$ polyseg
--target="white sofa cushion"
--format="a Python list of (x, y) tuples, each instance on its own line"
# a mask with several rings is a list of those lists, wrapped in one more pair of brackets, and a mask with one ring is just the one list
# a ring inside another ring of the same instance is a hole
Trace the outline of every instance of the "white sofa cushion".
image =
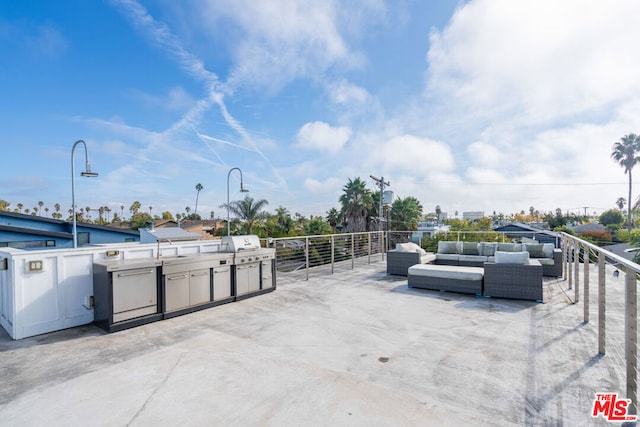
[(497, 243), (489, 242), (484, 242), (480, 243), (479, 251), (479, 255), (480, 255), (488, 257), (493, 257), (495, 253), (496, 249), (498, 245)]
[(484, 276), (484, 269), (481, 267), (467, 267), (444, 265), (422, 264), (409, 267), (408, 272), (409, 275), (462, 280), (482, 280)]
[(439, 241), (438, 244), (438, 251), (436, 251), (440, 254), (457, 254), (460, 252), (459, 247), (459, 242), (455, 241)]
[(495, 251), (495, 264), (529, 264), (529, 252), (513, 252)]
[(475, 242), (462, 242), (461, 251), (459, 252), (463, 255), (476, 255), (474, 256), (480, 255), (479, 252), (479, 243)]
[(477, 255), (459, 255), (458, 257), (458, 261), (461, 262), (485, 262), (489, 261), (487, 256)]
[(456, 261), (458, 260), (460, 255), (456, 254), (440, 253), (438, 253), (435, 255), (437, 260), (450, 261)]
[(397, 243), (396, 246), (396, 251), (399, 252), (416, 252), (420, 254), (421, 256), (426, 254), (426, 251), (423, 249), (418, 245), (412, 242), (407, 242), (409, 243)]
[(545, 243), (544, 242), (543, 247), (544, 258), (549, 258), (553, 259), (553, 255), (555, 247), (556, 246), (552, 243)]

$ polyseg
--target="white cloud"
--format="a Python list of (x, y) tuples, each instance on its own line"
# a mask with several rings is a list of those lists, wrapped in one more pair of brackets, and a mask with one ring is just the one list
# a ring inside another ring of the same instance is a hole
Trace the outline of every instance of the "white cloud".
[(329, 97), (334, 104), (364, 104), (371, 98), (367, 90), (359, 86), (353, 84), (343, 79), (328, 86)]
[[(231, 87), (263, 86), (273, 93), (292, 81), (301, 78), (317, 78), (333, 67), (349, 69), (360, 66), (365, 62), (362, 54), (350, 48), (345, 36), (357, 37), (361, 26), (369, 23), (386, 12), (379, 1), (358, 1), (347, 4), (335, 1), (267, 0), (257, 2), (252, 0), (212, 0), (207, 3), (207, 10), (201, 14), (202, 26), (210, 31), (215, 39), (224, 39), (231, 50), (233, 65), (228, 81)], [(349, 22), (350, 26), (341, 26), (342, 21)], [(222, 27), (225, 33), (220, 33)]]
[(477, 114), (513, 113), (520, 110), (524, 121), (552, 120), (603, 107), (607, 103), (627, 98), (640, 89), (640, 57), (628, 53), (635, 51), (636, 41), (640, 39), (640, 28), (636, 23), (636, 17), (640, 15), (640, 3), (625, 1), (606, 2), (573, 0), (561, 1), (514, 2), (507, 0), (480, 0), (470, 2), (458, 10), (444, 31), (431, 33), (429, 55), (429, 88), (431, 92), (453, 97), (456, 101), (466, 105)]
[(435, 171), (448, 171), (454, 167), (454, 159), (449, 147), (444, 143), (406, 134), (393, 137), (381, 143), (362, 142), (358, 147), (359, 155), (376, 169), (397, 170), (405, 172), (409, 170), (418, 175), (423, 175), (427, 172), (431, 173)]
[(306, 123), (298, 132), (296, 138), (297, 142), (296, 146), (306, 149), (312, 149), (326, 151), (333, 153), (340, 151), (349, 139), (351, 135), (351, 129), (347, 127), (333, 127), (326, 123), (317, 121), (317, 122)]

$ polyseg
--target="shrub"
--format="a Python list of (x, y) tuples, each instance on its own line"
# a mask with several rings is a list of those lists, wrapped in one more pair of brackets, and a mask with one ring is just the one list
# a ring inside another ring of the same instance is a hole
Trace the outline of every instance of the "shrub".
[(612, 243), (612, 236), (610, 232), (606, 231), (585, 231), (587, 232), (581, 233), (579, 237), (583, 239), (591, 242), (599, 246), (608, 245)]

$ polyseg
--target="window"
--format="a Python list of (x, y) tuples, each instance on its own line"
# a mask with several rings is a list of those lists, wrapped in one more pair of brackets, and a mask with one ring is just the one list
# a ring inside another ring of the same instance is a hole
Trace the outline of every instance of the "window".
[(55, 240), (32, 240), (28, 241), (22, 241), (4, 242), (0, 242), (0, 247), (10, 247), (20, 249), (30, 249), (48, 247), (55, 247), (56, 245)]
[(134, 238), (125, 238), (125, 242), (134, 242), (137, 240)]
[(88, 232), (78, 232), (77, 235), (77, 244), (80, 245), (86, 245), (90, 243), (90, 241), (89, 237), (90, 233)]

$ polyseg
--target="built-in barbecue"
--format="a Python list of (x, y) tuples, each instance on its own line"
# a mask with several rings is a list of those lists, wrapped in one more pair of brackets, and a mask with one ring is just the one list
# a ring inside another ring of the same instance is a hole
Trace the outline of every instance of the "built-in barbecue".
[(261, 247), (259, 238), (255, 235), (243, 235), (239, 236), (226, 236), (222, 238), (221, 247), (222, 251), (229, 252), (234, 254), (233, 263), (233, 280), (236, 300), (246, 298), (275, 290), (276, 287), (275, 282), (276, 277), (275, 272), (275, 249)]

